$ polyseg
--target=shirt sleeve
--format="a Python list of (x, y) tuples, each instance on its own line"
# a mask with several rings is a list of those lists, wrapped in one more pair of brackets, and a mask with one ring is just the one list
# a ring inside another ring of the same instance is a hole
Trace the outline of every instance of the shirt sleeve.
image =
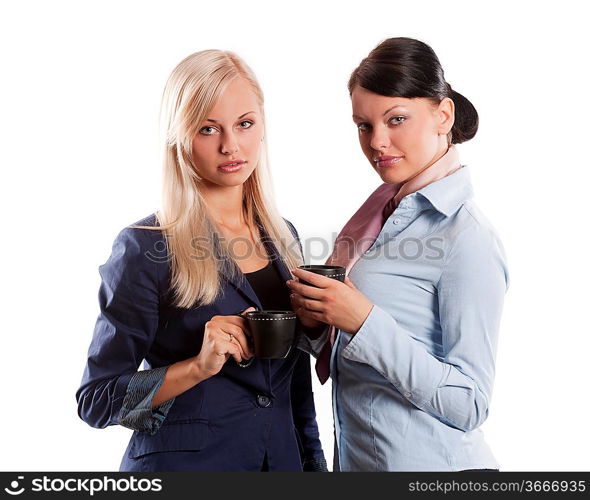
[(169, 400), (151, 411), (151, 403), (165, 376), (165, 368), (137, 372), (139, 366), (148, 353), (156, 334), (159, 320), (159, 286), (158, 267), (165, 264), (150, 257), (149, 240), (139, 229), (125, 228), (115, 239), (110, 257), (99, 269), (102, 280), (99, 291), (100, 313), (96, 322), (82, 381), (76, 395), (79, 416), (92, 427), (104, 428), (110, 425), (120, 424), (141, 431), (154, 433), (163, 421), (174, 400)]
[(508, 273), (503, 249), (500, 242), (489, 228), (479, 225), (465, 229), (458, 235), (449, 250), (438, 285), (438, 304), (442, 341), (442, 356), (433, 355), (386, 311), (375, 305), (362, 326), (343, 351), (343, 357), (370, 365), (390, 381), (412, 404), (450, 426), (465, 431), (473, 430), (482, 424), (487, 418), (495, 372), (495, 360), (499, 328), (504, 296), (508, 286)]
[(300, 352), (293, 371), (291, 386), (291, 398), (293, 419), (299, 444), (303, 471), (327, 471), (327, 466), (319, 436), (319, 432), (316, 420), (316, 414), (313, 395), (310, 362), (310, 357), (306, 353)]

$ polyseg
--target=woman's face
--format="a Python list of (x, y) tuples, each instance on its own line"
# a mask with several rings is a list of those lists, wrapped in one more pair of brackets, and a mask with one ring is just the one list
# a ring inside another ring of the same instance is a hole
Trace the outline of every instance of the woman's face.
[(448, 98), (443, 99), (437, 107), (428, 98), (416, 98), (388, 97), (377, 94), (358, 86), (353, 89), (352, 96), (353, 120), (358, 127), (359, 139), (363, 151), (372, 166), (386, 183), (398, 183), (410, 180), (445, 154), (448, 148), (447, 133), (451, 130), (454, 120), (454, 102)]
[(247, 81), (237, 77), (223, 92), (200, 127), (192, 142), (192, 155), (197, 171), (205, 184), (226, 187), (242, 185), (252, 173), (258, 162), (263, 134), (263, 120), (262, 111), (256, 95)]

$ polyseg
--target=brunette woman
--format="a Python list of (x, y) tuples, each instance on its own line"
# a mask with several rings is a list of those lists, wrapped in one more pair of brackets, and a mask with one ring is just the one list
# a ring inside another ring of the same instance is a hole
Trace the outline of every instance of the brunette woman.
[(468, 167), (461, 164), (457, 145), (475, 137), (479, 116), (470, 101), (451, 87), (431, 46), (411, 38), (391, 38), (378, 45), (353, 72), (348, 83), (360, 145), (372, 169), (384, 183), (373, 193), (342, 230), (329, 263), (345, 266), (349, 274), (344, 283), (297, 269), (293, 274), (316, 287), (290, 282), (295, 308), (305, 325), (320, 332), (322, 323), (332, 327), (319, 354), (317, 369), (323, 382), (331, 373), (337, 449), (334, 468), (346, 471), (424, 471), (497, 470), (498, 464), (479, 429), (488, 416), (494, 379), (499, 326), (508, 275), (504, 253), (498, 234), (474, 203)]

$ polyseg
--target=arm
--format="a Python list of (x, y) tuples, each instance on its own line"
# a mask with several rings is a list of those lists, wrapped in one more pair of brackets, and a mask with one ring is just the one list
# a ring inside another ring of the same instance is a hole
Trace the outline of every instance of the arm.
[[(167, 366), (136, 372), (139, 365), (149, 352), (158, 328), (159, 318), (159, 285), (158, 266), (168, 265), (148, 258), (149, 245), (136, 230), (124, 229), (115, 240), (110, 258), (99, 270), (103, 281), (99, 293), (100, 314), (97, 321), (82, 382), (76, 394), (79, 416), (91, 426), (99, 428), (119, 424), (135, 430), (155, 434), (161, 425), (176, 397), (219, 371), (230, 355), (240, 362), (245, 355), (251, 356), (244, 332), (244, 320), (236, 317), (216, 316), (206, 323), (201, 350), (197, 356)], [(229, 334), (233, 335), (237, 342), (229, 342)]]
[(138, 367), (148, 352), (155, 336), (159, 318), (159, 287), (157, 266), (162, 265), (151, 260), (145, 255), (142, 237), (137, 230), (126, 228), (121, 231), (114, 242), (111, 255), (106, 263), (98, 268), (102, 281), (99, 292), (100, 313), (97, 320), (81, 385), (76, 394), (79, 416), (91, 426), (99, 428), (119, 424), (154, 433), (165, 417), (174, 400), (152, 409), (151, 400), (161, 385), (166, 373), (167, 367), (137, 372)]
[(472, 226), (461, 233), (447, 252), (446, 261), (438, 286), (438, 305), (442, 336), (442, 357), (434, 356), (389, 314), (375, 305), (361, 328), (343, 351), (343, 355), (349, 359), (369, 364), (390, 381), (412, 404), (450, 426), (465, 431), (474, 430), (487, 418), (495, 371), (495, 358), (499, 325), (508, 278), (503, 250), (499, 242), (490, 230), (482, 226)]
[(300, 352), (294, 368), (291, 384), (291, 398), (293, 419), (298, 438), (303, 468), (304, 471), (315, 471), (319, 472), (328, 471), (324, 455), (319, 437), (312, 388), (311, 374), (309, 357), (306, 353)]
[[(167, 368), (163, 381), (158, 386), (151, 402), (152, 407), (156, 407), (162, 403), (182, 393), (203, 381), (217, 374), (231, 355), (238, 363), (251, 358), (253, 354), (244, 331), (246, 327), (244, 320), (233, 315), (225, 316), (213, 316), (206, 324), (201, 347), (198, 355), (183, 361), (173, 364)], [(253, 306), (242, 311), (242, 314), (255, 310)], [(229, 334), (233, 336), (233, 340), (228, 340)]]

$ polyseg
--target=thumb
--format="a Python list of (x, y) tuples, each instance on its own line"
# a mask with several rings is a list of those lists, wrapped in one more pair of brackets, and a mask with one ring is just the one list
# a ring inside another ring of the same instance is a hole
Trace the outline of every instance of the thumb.
[(248, 307), (248, 308), (243, 311), (242, 311), (241, 315), (242, 315), (249, 312), (255, 311), (258, 310), (254, 307)]

